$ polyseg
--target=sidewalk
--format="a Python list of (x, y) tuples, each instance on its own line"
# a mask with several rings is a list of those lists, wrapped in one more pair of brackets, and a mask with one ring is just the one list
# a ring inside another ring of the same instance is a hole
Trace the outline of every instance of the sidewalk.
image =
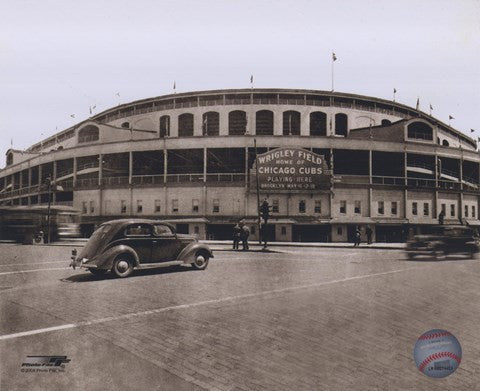
[[(270, 242), (268, 248), (287, 247), (316, 248), (353, 248), (353, 243), (346, 242), (328, 243), (324, 243), (316, 242), (312, 243), (308, 242)], [(384, 249), (403, 250), (405, 247), (405, 243), (373, 243), (369, 245), (365, 243), (361, 243), (356, 249)], [(207, 244), (217, 251), (228, 251), (232, 250), (232, 241), (228, 240), (221, 241), (219, 240), (200, 240), (201, 243)], [(250, 251), (260, 251), (263, 246), (258, 244), (258, 241), (249, 241)]]

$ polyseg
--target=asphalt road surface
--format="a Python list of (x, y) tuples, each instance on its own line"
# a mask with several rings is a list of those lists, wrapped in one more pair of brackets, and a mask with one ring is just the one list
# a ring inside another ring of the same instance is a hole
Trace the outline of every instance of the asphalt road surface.
[[(98, 278), (85, 271), (68, 269), (71, 247), (33, 246), (0, 244), (0, 390), (380, 390), (480, 390), (480, 260), (463, 258), (434, 261), (428, 259), (409, 261), (400, 250), (273, 247), (271, 253), (218, 251), (206, 271), (195, 271), (188, 267), (138, 271), (131, 277), (122, 280), (109, 275)], [(416, 369), (412, 353), (417, 338), (431, 328), (446, 329), (454, 334), (462, 344), (463, 356), (459, 370), (445, 379), (430, 379)], [(22, 366), (29, 356), (67, 356), (64, 365), (45, 371)]]

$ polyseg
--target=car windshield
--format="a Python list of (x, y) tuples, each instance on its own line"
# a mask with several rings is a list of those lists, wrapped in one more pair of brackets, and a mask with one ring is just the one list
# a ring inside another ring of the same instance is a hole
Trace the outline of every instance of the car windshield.
[(96, 251), (101, 244), (105, 244), (104, 239), (109, 231), (110, 231), (112, 227), (110, 224), (106, 224), (100, 226), (92, 235), (83, 249), (80, 255), (81, 257), (90, 258)]

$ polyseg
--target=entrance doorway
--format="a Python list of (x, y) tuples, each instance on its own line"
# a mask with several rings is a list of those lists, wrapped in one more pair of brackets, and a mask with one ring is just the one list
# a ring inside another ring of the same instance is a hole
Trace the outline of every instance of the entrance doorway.
[(330, 225), (326, 224), (322, 225), (309, 224), (311, 225), (293, 225), (292, 230), (292, 235), (293, 241), (298, 242), (330, 242)]

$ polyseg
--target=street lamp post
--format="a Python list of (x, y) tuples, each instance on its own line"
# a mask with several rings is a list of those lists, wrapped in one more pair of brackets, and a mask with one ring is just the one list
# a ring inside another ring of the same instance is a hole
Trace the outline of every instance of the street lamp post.
[(51, 178), (50, 176), (46, 179), (45, 183), (46, 182), (48, 190), (48, 198), (47, 217), (47, 243), (50, 243), (51, 233), (50, 213), (51, 205)]

